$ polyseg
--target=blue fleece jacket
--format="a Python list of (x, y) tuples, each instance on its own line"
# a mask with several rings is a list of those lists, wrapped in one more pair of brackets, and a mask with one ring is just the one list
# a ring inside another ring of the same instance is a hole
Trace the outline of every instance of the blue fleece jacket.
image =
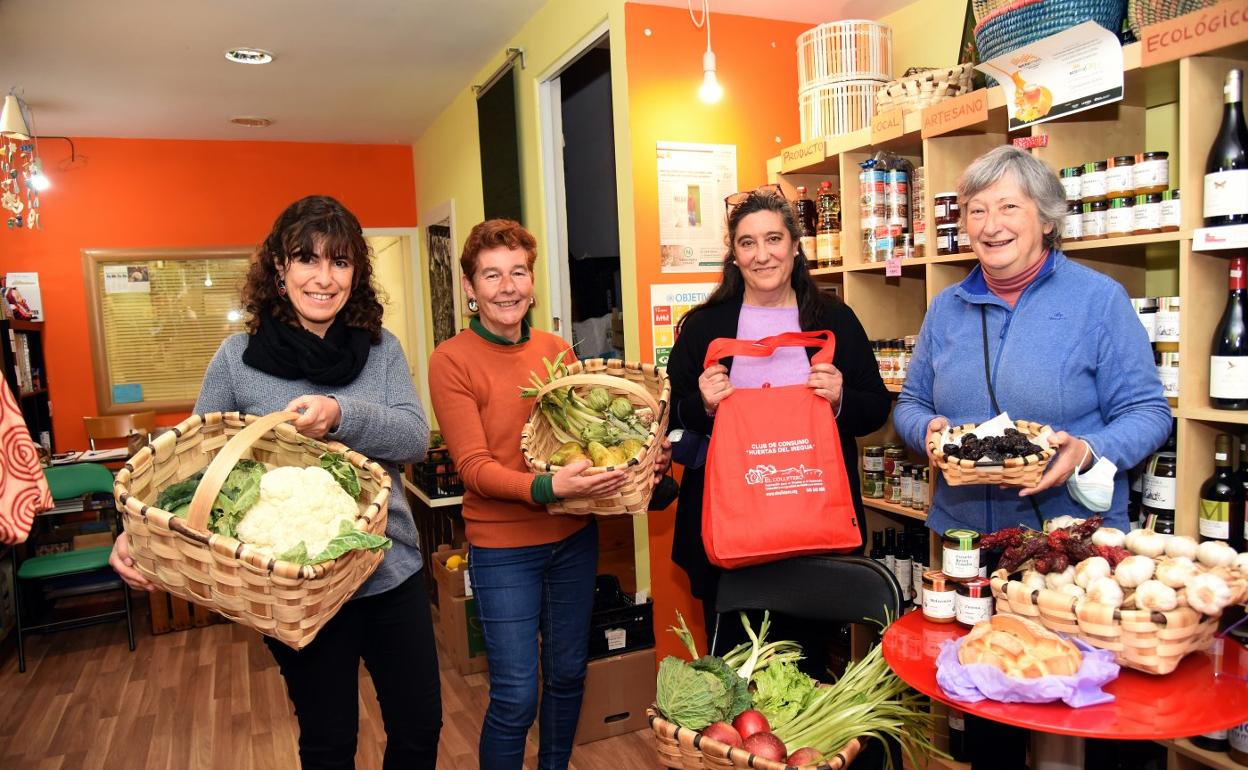
[[(933, 416), (945, 416), (952, 425), (978, 423), (994, 415), (986, 383), (981, 308), (986, 311), (989, 360), (998, 404), (1011, 418), (1036, 421), (1087, 440), (1095, 452), (1117, 464), (1113, 502), (1105, 524), (1126, 530), (1127, 473), (1164, 442), (1173, 423), (1146, 335), (1121, 284), (1053, 250), (1036, 278), (1025, 288), (1014, 308), (989, 291), (981, 267), (976, 266), (965, 280), (940, 292), (927, 312), (894, 414), (895, 429), (914, 451), (925, 452), (926, 427)], [(986, 485), (950, 487), (941, 479), (937, 484), (927, 526), (939, 532), (951, 527), (968, 527), (983, 533), (1020, 524), (1036, 525), (1032, 505), (1015, 490)], [(1061, 485), (1035, 496), (1044, 518), (1091, 515)]]

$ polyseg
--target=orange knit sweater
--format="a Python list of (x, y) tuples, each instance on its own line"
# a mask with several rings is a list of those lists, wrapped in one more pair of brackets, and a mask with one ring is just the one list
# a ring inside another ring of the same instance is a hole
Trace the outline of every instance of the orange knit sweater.
[(486, 340), (468, 328), (437, 347), (429, 360), (429, 381), (434, 412), (465, 490), (462, 511), (468, 541), (478, 547), (517, 547), (549, 543), (564, 539), (586, 525), (584, 517), (549, 514), (542, 505), (534, 503), (530, 490), (535, 475), (527, 469), (520, 451), (521, 432), (533, 405), (532, 399), (520, 399), (518, 389), (529, 384), (531, 371), (544, 375), (543, 357), (552, 361), (569, 345), (557, 335), (531, 329), (529, 341), (507, 346)]

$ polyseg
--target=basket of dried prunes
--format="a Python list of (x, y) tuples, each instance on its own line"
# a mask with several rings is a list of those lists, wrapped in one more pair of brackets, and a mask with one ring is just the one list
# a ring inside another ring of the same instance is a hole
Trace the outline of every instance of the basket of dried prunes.
[(950, 428), (932, 437), (928, 447), (948, 484), (952, 486), (978, 484), (993, 484), (1026, 487), (1036, 486), (1056, 451), (1046, 440), (1053, 430), (1048, 426), (1023, 420), (1018, 420), (1001, 430), (984, 431), (985, 425), (977, 426), (970, 424)]

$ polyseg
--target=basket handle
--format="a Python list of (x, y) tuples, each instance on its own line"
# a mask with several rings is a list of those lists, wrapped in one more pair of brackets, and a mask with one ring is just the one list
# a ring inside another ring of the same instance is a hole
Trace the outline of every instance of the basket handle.
[[(643, 387), (625, 378), (608, 375), (588, 374), (571, 374), (552, 381), (542, 386), (535, 396), (535, 400), (538, 404), (544, 396), (555, 389), (573, 385), (596, 385), (616, 387), (625, 390), (641, 399), (651, 410), (657, 420), (660, 412), (659, 404), (651, 393)], [(607, 377), (612, 378), (609, 383), (603, 380)]]
[(260, 437), (279, 424), (296, 419), (301, 415), (292, 411), (281, 411), (259, 417), (230, 439), (220, 450), (208, 466), (200, 482), (190, 505), (186, 521), (188, 528), (205, 533), (211, 508), (226, 479), (236, 463), (242, 456)]

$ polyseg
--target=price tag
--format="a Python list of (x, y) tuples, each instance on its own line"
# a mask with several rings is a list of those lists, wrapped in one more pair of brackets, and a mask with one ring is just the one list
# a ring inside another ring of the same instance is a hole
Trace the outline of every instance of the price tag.
[(872, 145), (877, 145), (899, 137), (904, 133), (904, 116), (901, 107), (879, 113), (872, 119), (870, 140)]
[(608, 650), (613, 651), (625, 648), (627, 632), (622, 628), (612, 628), (605, 631)]
[(901, 257), (888, 257), (885, 262), (886, 271), (885, 272), (886, 277), (898, 277), (902, 275), (901, 266)]
[(465, 597), (473, 597), (473, 592), (471, 582), (470, 573), (466, 567), (463, 570)]
[(939, 135), (987, 121), (988, 115), (986, 89), (978, 89), (964, 95), (943, 101), (922, 110), (922, 120), (921, 137), (926, 138)]
[(1039, 147), (1047, 147), (1049, 137), (1047, 133), (1033, 136), (1023, 137), (1017, 137), (1012, 140), (1012, 145), (1020, 149), (1027, 150)]

